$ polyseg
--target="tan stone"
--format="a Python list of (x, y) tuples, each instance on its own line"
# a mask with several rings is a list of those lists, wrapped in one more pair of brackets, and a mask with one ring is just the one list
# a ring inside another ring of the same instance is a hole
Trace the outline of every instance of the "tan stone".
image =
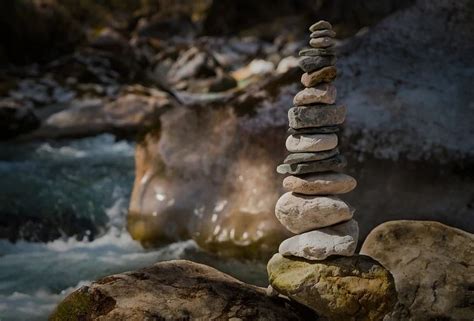
[(337, 92), (336, 87), (331, 84), (321, 84), (315, 87), (306, 88), (298, 93), (294, 98), (293, 102), (295, 106), (299, 106), (315, 104), (334, 104), (336, 100)]
[(283, 186), (286, 190), (301, 194), (312, 195), (321, 195), (342, 194), (350, 192), (355, 188), (357, 184), (356, 180), (352, 177), (342, 173), (330, 172), (328, 173), (322, 173), (299, 176), (288, 176), (283, 181)]
[(329, 82), (333, 81), (336, 77), (337, 75), (337, 71), (336, 67), (332, 66), (329, 66), (313, 72), (311, 73), (304, 73), (301, 78), (301, 83), (306, 87), (312, 87), (320, 83), (325, 82)]
[(325, 48), (333, 46), (335, 42), (334, 43), (334, 39), (330, 37), (320, 37), (318, 38), (311, 38), (309, 43), (311, 47), (316, 48)]
[(472, 287), (474, 283), (474, 235), (470, 233), (435, 222), (429, 221), (409, 221), (403, 220), (383, 223), (369, 233), (360, 252), (376, 259), (393, 273), (399, 297), (399, 304), (386, 320), (391, 321), (446, 320), (470, 320), (474, 317), (473, 292)]
[(290, 231), (296, 234), (316, 229), (333, 225), (351, 219), (353, 215), (353, 211), (347, 203), (336, 197), (322, 196), (306, 196), (289, 192), (282, 195), (276, 203), (275, 214), (282, 225)]
[(317, 152), (329, 150), (336, 148), (338, 143), (338, 136), (335, 134), (303, 134), (299, 135), (291, 135), (287, 137), (286, 143), (286, 147), (289, 152)]
[(320, 20), (309, 27), (309, 31), (314, 32), (317, 30), (332, 29), (332, 25), (327, 21), (323, 20)]

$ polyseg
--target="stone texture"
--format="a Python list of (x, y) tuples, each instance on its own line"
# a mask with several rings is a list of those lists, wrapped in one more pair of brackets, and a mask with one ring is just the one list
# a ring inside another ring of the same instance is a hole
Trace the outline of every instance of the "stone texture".
[(352, 220), (332, 226), (296, 235), (282, 242), (279, 247), (279, 253), (284, 256), (292, 256), (301, 257), (310, 260), (323, 260), (331, 255), (352, 256), (356, 249), (359, 231), (358, 224), (353, 218)]
[(275, 212), (276, 216), (283, 226), (284, 226), (290, 231), (297, 234), (319, 228), (330, 226), (351, 219), (354, 211), (344, 202), (337, 197), (313, 196), (300, 195), (291, 192), (287, 192), (280, 197), (276, 204)]
[(295, 164), (282, 164), (277, 167), (277, 172), (281, 174), (302, 175), (302, 174), (315, 173), (330, 171), (338, 171), (343, 169), (347, 164), (346, 158), (342, 155), (337, 155), (337, 156), (322, 160), (318, 161), (310, 162)]
[(313, 72), (311, 73), (304, 73), (301, 77), (301, 83), (306, 87), (312, 87), (320, 83), (334, 81), (337, 75), (337, 71), (336, 67), (332, 66), (329, 66)]
[(302, 56), (299, 60), (299, 65), (302, 70), (308, 73), (315, 71), (324, 67), (331, 66), (335, 64), (336, 60), (335, 56)]
[(315, 127), (296, 129), (292, 128), (288, 128), (287, 132), (291, 135), (292, 134), (314, 134), (335, 133), (340, 131), (338, 130), (340, 130), (338, 126), (329, 126), (325, 127)]
[(342, 124), (345, 121), (346, 107), (342, 105), (334, 105), (330, 106), (326, 105), (315, 105), (313, 106), (309, 106), (293, 107), (288, 111), (289, 125), (292, 128), (297, 129), (311, 127), (318, 127), (338, 125)]
[(325, 29), (323, 30), (317, 30), (313, 32), (310, 34), (310, 38), (328, 37), (330, 37), (332, 38), (336, 36), (336, 34), (333, 30)]
[(332, 321), (379, 321), (391, 310), (396, 300), (396, 293), (392, 274), (372, 258), (365, 256), (339, 257), (331, 257), (323, 261), (311, 261), (293, 258), (286, 258), (279, 254), (275, 254), (269, 262), (267, 266), (270, 284), (280, 293), (315, 310), (320, 314), (325, 316)]
[(316, 315), (298, 305), (282, 298), (266, 296), (265, 289), (243, 283), (219, 271), (204, 265), (182, 260), (177, 260), (157, 264), (136, 271), (107, 276), (93, 283), (89, 286), (84, 286), (72, 293), (61, 302), (51, 316), (50, 321), (81, 320), (122, 321), (163, 320), (301, 320), (315, 319)]
[(318, 30), (331, 29), (332, 29), (332, 26), (328, 21), (322, 20), (320, 21), (319, 21), (310, 26), (309, 29), (310, 32), (314, 32)]
[(353, 177), (342, 173), (336, 173), (324, 173), (312, 174), (301, 176), (288, 176), (283, 181), (283, 186), (286, 190), (301, 194), (312, 195), (319, 195), (342, 194), (350, 192), (356, 187), (357, 183)]
[(311, 38), (309, 42), (310, 46), (314, 48), (325, 48), (333, 46), (335, 43), (333, 38), (329, 37), (321, 37), (317, 38)]
[(323, 160), (330, 158), (339, 154), (339, 148), (335, 148), (327, 151), (317, 152), (294, 153), (288, 155), (285, 159), (284, 162), (286, 164), (292, 164)]
[(309, 105), (314, 104), (334, 104), (336, 100), (337, 92), (336, 87), (331, 84), (320, 84), (319, 86), (304, 89), (295, 95), (293, 102), (295, 106)]
[(303, 134), (299, 135), (291, 135), (287, 137), (286, 143), (286, 147), (289, 152), (315, 152), (324, 151), (336, 148), (338, 143), (338, 136), (335, 134)]
[(299, 56), (334, 56), (336, 53), (335, 49), (332, 47), (328, 47), (330, 48), (306, 48), (299, 51)]
[(466, 232), (437, 222), (427, 221), (410, 221), (403, 220), (383, 223), (369, 233), (360, 252), (376, 259), (393, 273), (399, 297), (399, 304), (386, 320), (391, 321), (406, 320), (410, 321), (425, 320), (471, 320), (474, 316), (474, 235)]

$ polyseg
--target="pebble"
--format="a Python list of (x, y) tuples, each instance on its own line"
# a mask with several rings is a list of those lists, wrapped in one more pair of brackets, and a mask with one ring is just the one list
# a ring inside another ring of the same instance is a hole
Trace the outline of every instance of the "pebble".
[(321, 84), (315, 87), (306, 88), (298, 93), (294, 98), (293, 102), (295, 106), (299, 106), (315, 104), (334, 104), (336, 100), (337, 92), (336, 87), (331, 84)]
[(359, 233), (358, 223), (353, 218), (352, 220), (328, 227), (315, 230), (294, 236), (283, 241), (279, 247), (279, 253), (284, 256), (292, 256), (301, 257), (310, 260), (323, 260), (332, 255), (348, 256), (352, 256), (356, 250)]
[(332, 66), (326, 66), (328, 67), (323, 67), (322, 69), (315, 71), (311, 73), (304, 73), (301, 78), (301, 83), (306, 87), (312, 87), (320, 83), (333, 81), (336, 77), (337, 75), (337, 71), (336, 67)]
[(314, 153), (314, 152), (293, 153), (288, 155), (285, 159), (284, 162), (286, 164), (291, 164), (307, 162), (316, 161), (330, 158), (339, 154), (339, 152), (338, 148), (336, 148), (331, 150), (319, 152)]
[(301, 135), (291, 135), (287, 137), (286, 143), (286, 147), (289, 152), (316, 152), (330, 150), (337, 147), (338, 141), (338, 136), (335, 134), (305, 134)]
[(333, 225), (342, 222), (350, 220), (353, 215), (353, 211), (348, 204), (344, 202), (337, 197), (331, 196), (306, 196), (289, 192), (282, 195), (276, 204), (275, 213), (277, 218), (283, 226), (293, 233), (297, 234)]
[(331, 66), (335, 64), (336, 60), (335, 56), (302, 56), (299, 60), (299, 65), (302, 70), (308, 73), (315, 71), (324, 67)]
[(301, 163), (295, 164), (282, 164), (277, 167), (277, 172), (281, 174), (301, 175), (303, 174), (323, 172), (332, 171), (339, 171), (343, 169), (347, 165), (347, 161), (345, 157), (341, 155), (336, 155), (334, 157), (318, 161)]
[(323, 48), (332, 47), (335, 43), (334, 39), (330, 37), (321, 37), (317, 38), (311, 38), (309, 43), (311, 47), (316, 48)]
[(290, 127), (296, 129), (311, 127), (319, 127), (339, 125), (343, 123), (345, 119), (346, 109), (345, 105), (316, 105), (312, 106), (291, 107), (288, 112), (289, 124)]
[(283, 181), (283, 186), (286, 190), (301, 194), (312, 195), (318, 195), (341, 194), (347, 193), (353, 190), (357, 186), (357, 181), (352, 177), (342, 173), (330, 172), (328, 173), (320, 173), (301, 176), (288, 176)]
[(310, 34), (310, 38), (328, 37), (332, 37), (332, 38), (336, 36), (336, 33), (332, 30), (326, 29), (322, 29), (324, 30), (317, 30), (313, 32)]
[(313, 32), (317, 30), (332, 29), (332, 25), (328, 22), (324, 20), (320, 20), (322, 21), (319, 21), (310, 26), (309, 29), (310, 32)]
[(328, 126), (326, 127), (318, 127), (306, 128), (298, 129), (290, 128), (287, 130), (288, 134), (307, 134), (326, 133), (335, 133), (339, 131), (341, 129), (337, 126)]
[(299, 51), (299, 56), (331, 56), (335, 55), (336, 52), (334, 48), (306, 48)]

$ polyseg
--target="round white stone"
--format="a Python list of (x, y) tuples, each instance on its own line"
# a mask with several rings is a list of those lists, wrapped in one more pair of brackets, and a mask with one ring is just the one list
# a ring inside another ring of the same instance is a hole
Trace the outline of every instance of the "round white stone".
[(299, 135), (291, 135), (287, 137), (286, 143), (286, 147), (289, 152), (316, 152), (330, 150), (338, 146), (338, 136), (335, 134), (301, 134)]

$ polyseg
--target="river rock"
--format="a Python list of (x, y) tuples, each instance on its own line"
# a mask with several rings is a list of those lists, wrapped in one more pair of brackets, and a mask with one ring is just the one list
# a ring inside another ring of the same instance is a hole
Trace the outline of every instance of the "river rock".
[(287, 137), (286, 143), (286, 147), (289, 152), (315, 152), (324, 151), (336, 148), (338, 143), (338, 136), (335, 134), (304, 134), (300, 135), (291, 135)]
[(317, 127), (307, 128), (295, 129), (290, 127), (287, 131), (289, 135), (294, 134), (316, 134), (335, 133), (337, 132), (341, 129), (337, 126), (328, 126), (326, 127)]
[(322, 261), (311, 261), (298, 258), (286, 258), (279, 254), (275, 254), (269, 262), (267, 266), (270, 284), (280, 293), (315, 310), (319, 314), (323, 315), (332, 321), (379, 321), (391, 310), (396, 301), (396, 292), (392, 275), (381, 265), (370, 257), (358, 255), (350, 257), (344, 257), (334, 256)]
[(296, 194), (291, 192), (287, 192), (280, 197), (276, 204), (275, 212), (276, 216), (283, 226), (284, 226), (290, 231), (296, 234), (319, 228), (330, 226), (351, 219), (354, 211), (344, 202), (337, 197), (323, 196), (309, 196)]
[(337, 92), (336, 87), (331, 84), (321, 84), (321, 85), (314, 87), (304, 89), (298, 93), (294, 98), (293, 102), (295, 106), (309, 105), (321, 103), (322, 104), (334, 104), (336, 100)]
[(322, 260), (331, 255), (352, 256), (356, 249), (359, 231), (358, 224), (353, 218), (352, 220), (332, 226), (296, 235), (282, 242), (279, 247), (279, 253), (284, 256), (291, 256), (302, 257), (309, 260)]
[(332, 66), (329, 66), (313, 72), (311, 73), (304, 73), (301, 78), (301, 83), (306, 87), (312, 87), (320, 83), (325, 82), (329, 82), (334, 81), (337, 75), (337, 71), (336, 67)]
[(295, 164), (282, 164), (277, 167), (277, 172), (281, 174), (302, 175), (302, 174), (315, 173), (330, 171), (338, 171), (343, 169), (347, 164), (346, 158), (342, 155), (337, 155), (337, 156), (322, 160), (318, 161), (310, 162)]
[(343, 105), (316, 105), (312, 106), (291, 107), (288, 112), (289, 124), (290, 127), (296, 129), (311, 127), (318, 127), (339, 125), (344, 122), (346, 113), (346, 107)]
[(320, 21), (319, 21), (310, 26), (309, 30), (310, 32), (314, 32), (318, 30), (331, 29), (332, 29), (332, 26), (328, 21), (322, 20)]
[(73, 292), (60, 303), (50, 317), (50, 321), (79, 320), (97, 320), (105, 321), (128, 320), (132, 321), (145, 320), (282, 320), (301, 320), (316, 319), (315, 315), (297, 304), (281, 298), (266, 296), (265, 289), (243, 283), (232, 277), (205, 265), (183, 260), (158, 263), (152, 266), (131, 272), (107, 276), (93, 283), (89, 286), (84, 286)]
[(301, 194), (312, 195), (319, 195), (342, 194), (350, 192), (355, 188), (357, 184), (356, 180), (352, 177), (342, 173), (330, 172), (328, 173), (320, 173), (301, 176), (288, 176), (283, 181), (283, 186), (286, 190)]
[(427, 221), (412, 221), (403, 220), (383, 223), (369, 233), (360, 252), (376, 259), (393, 273), (399, 297), (399, 304), (386, 320), (391, 321), (407, 320), (411, 321), (420, 320), (471, 320), (474, 316), (474, 235), (466, 232), (437, 222)]
[(335, 49), (331, 47), (327, 48), (306, 48), (299, 51), (299, 56), (334, 56), (336, 53)]
[(328, 37), (330, 37), (332, 38), (336, 36), (336, 34), (333, 30), (325, 29), (323, 30), (317, 30), (313, 32), (310, 34), (310, 38)]
[(293, 164), (306, 162), (317, 161), (326, 159), (330, 158), (339, 154), (339, 150), (338, 148), (334, 148), (334, 149), (326, 151), (318, 152), (295, 153), (290, 154), (285, 158), (284, 163), (287, 164)]
[(335, 42), (334, 43), (334, 39), (330, 37), (320, 37), (318, 38), (311, 38), (309, 43), (311, 47), (316, 48), (325, 48), (333, 46)]
[(337, 62), (335, 56), (302, 56), (299, 60), (299, 65), (302, 70), (306, 72), (310, 73), (324, 67), (333, 65)]

